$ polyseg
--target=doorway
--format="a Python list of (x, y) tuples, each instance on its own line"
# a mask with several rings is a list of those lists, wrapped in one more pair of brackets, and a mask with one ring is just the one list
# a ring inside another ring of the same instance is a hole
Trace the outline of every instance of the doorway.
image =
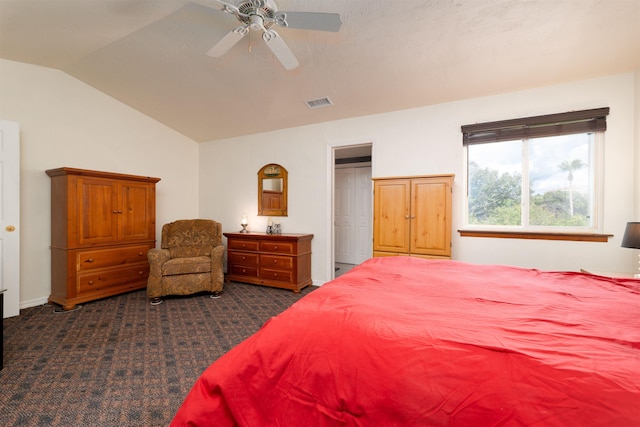
[(361, 145), (335, 148), (334, 152), (333, 197), (334, 203), (333, 240), (334, 277), (338, 277), (372, 256), (372, 170), (371, 166), (372, 156), (372, 144)]

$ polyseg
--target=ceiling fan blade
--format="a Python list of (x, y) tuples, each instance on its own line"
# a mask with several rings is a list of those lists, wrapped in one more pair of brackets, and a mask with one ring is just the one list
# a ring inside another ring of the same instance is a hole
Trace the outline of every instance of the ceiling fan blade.
[(336, 32), (340, 29), (342, 22), (339, 14), (335, 13), (305, 12), (276, 12), (274, 19), (277, 25), (284, 27), (301, 29)]
[(232, 47), (238, 42), (245, 36), (247, 35), (249, 31), (248, 26), (240, 26), (230, 31), (207, 52), (207, 55), (213, 57), (219, 57), (223, 55)]
[(299, 64), (298, 60), (290, 49), (276, 31), (272, 30), (268, 30), (263, 33), (263, 39), (286, 70), (291, 70), (296, 68)]

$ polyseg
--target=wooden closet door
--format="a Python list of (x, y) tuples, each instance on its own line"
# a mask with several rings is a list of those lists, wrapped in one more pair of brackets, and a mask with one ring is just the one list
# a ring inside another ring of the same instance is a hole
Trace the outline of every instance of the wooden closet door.
[(417, 255), (450, 256), (451, 252), (451, 179), (446, 177), (434, 177), (434, 178), (412, 179), (411, 184), (412, 201), (411, 206), (411, 245), (410, 252)]
[(410, 181), (405, 179), (387, 179), (374, 182), (374, 251), (402, 253), (408, 253), (410, 244), (410, 194), (411, 190)]

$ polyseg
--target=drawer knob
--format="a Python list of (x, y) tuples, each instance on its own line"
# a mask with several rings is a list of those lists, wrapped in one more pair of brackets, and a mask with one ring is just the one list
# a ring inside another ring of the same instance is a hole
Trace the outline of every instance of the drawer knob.
[(242, 272), (245, 273), (246, 273), (246, 269), (242, 269)]
[(145, 273), (143, 271), (139, 271), (139, 275), (143, 275)]
[(274, 262), (272, 263), (277, 264), (278, 262), (278, 260), (274, 260)]
[(141, 256), (145, 254), (143, 252), (139, 252), (139, 256)]
[(242, 256), (242, 260), (245, 260), (247, 258), (244, 256)]
[(274, 250), (277, 250), (278, 248), (278, 247), (276, 244), (274, 247)]
[(86, 262), (91, 263), (95, 261), (93, 258), (90, 258), (86, 260)]
[(92, 280), (88, 281), (89, 286), (90, 285), (93, 285), (95, 283), (93, 282), (95, 281)]

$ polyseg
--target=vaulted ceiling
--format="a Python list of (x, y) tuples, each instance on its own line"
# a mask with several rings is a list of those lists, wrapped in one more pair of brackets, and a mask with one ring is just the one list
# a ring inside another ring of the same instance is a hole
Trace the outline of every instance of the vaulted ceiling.
[[(199, 142), (352, 117), (367, 115), (632, 71), (640, 70), (640, 0), (276, 0), (278, 10), (339, 13), (343, 23), (338, 33), (274, 27), (298, 59), (300, 66), (288, 72), (254, 31), (217, 59), (205, 53), (228, 32), (240, 24), (233, 15), (220, 11), (220, 2), (205, 0), (0, 0), (0, 58), (59, 69)], [(304, 101), (328, 96), (334, 105), (310, 110)], [(244, 0), (227, 0), (235, 6)]]

